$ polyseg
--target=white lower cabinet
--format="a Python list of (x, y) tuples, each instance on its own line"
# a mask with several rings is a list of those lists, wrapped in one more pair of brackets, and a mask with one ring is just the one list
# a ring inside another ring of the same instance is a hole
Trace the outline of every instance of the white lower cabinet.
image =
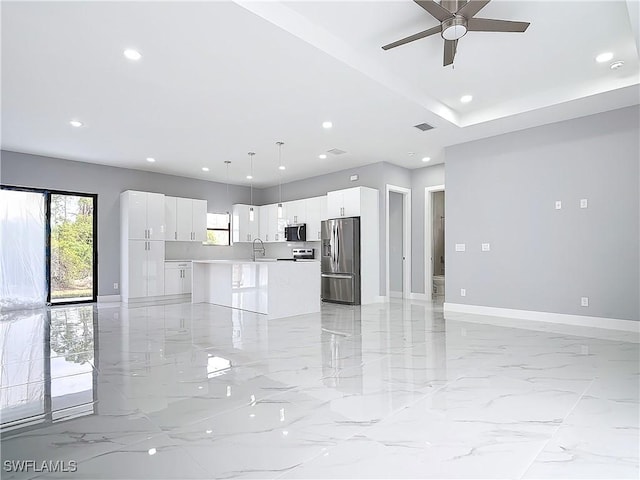
[(191, 294), (191, 262), (165, 262), (164, 271), (165, 276), (164, 295), (170, 295)]
[(164, 241), (128, 240), (128, 252), (125, 252), (128, 270), (127, 280), (127, 284), (123, 286), (123, 301), (127, 302), (131, 299), (160, 296), (164, 295)]

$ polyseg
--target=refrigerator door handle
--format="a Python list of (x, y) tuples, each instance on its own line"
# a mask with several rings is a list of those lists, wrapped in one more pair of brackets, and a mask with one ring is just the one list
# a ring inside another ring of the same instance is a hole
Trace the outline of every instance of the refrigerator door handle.
[(321, 277), (326, 278), (333, 278), (348, 279), (352, 279), (353, 277), (353, 275), (347, 274), (327, 274), (323, 273), (322, 272)]

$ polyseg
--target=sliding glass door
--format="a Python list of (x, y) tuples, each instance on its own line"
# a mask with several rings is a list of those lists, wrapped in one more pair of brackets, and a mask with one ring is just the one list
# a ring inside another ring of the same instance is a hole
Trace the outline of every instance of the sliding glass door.
[(50, 302), (54, 304), (95, 300), (94, 287), (95, 253), (94, 216), (95, 198), (92, 196), (62, 193), (51, 193), (50, 201)]
[(10, 310), (34, 308), (48, 304), (95, 302), (97, 298), (97, 221), (96, 215), (97, 195), (3, 186), (0, 190), (0, 310)]

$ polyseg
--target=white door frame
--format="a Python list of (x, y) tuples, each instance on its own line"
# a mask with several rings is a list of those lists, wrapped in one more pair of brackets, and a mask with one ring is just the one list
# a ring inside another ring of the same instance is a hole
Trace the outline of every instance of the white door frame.
[(425, 188), (425, 206), (424, 217), (425, 225), (424, 238), (425, 252), (424, 250), (425, 282), (425, 296), (430, 301), (433, 297), (433, 276), (432, 239), (433, 230), (432, 227), (433, 221), (432, 216), (433, 193), (443, 191), (445, 190), (445, 185), (443, 184)]
[(403, 195), (403, 255), (404, 259), (403, 272), (403, 298), (411, 298), (411, 199), (411, 189), (389, 184), (386, 184), (385, 195), (385, 205), (386, 255), (386, 297), (390, 299), (390, 286), (389, 263), (390, 251), (389, 238), (390, 234), (389, 229), (389, 203), (390, 193), (393, 192)]

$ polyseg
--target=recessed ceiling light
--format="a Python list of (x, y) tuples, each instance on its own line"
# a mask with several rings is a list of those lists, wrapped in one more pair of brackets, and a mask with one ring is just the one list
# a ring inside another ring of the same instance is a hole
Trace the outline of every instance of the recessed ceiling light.
[(277, 168), (279, 168), (279, 170), (284, 170), (287, 168), (283, 165), (281, 165)]
[(613, 62), (610, 66), (611, 69), (613, 70), (621, 68), (624, 64), (624, 62), (622, 61), (615, 61), (617, 62)]
[(473, 98), (472, 95), (464, 95), (460, 98), (460, 102), (464, 103), (468, 103), (472, 101)]
[(72, 120), (69, 122), (71, 126), (75, 127), (79, 127), (83, 126), (83, 123), (79, 121), (76, 120)]
[(209, 171), (209, 168), (207, 167), (202, 167), (202, 171), (207, 172)]
[(322, 124), (323, 128), (328, 129), (332, 128), (332, 122), (330, 121), (324, 121)]
[(155, 159), (151, 157), (147, 157), (146, 160), (147, 162), (154, 163), (156, 160)]
[(317, 157), (320, 159), (326, 159), (327, 157), (327, 155), (325, 154), (321, 154)]
[(148, 454), (151, 455), (155, 455), (157, 452), (156, 448), (152, 448), (148, 450)]
[(127, 59), (131, 60), (136, 61), (140, 59), (142, 55), (137, 50), (133, 49), (124, 49), (123, 54)]
[(611, 52), (605, 52), (596, 56), (596, 60), (598, 63), (602, 63), (610, 61), (613, 57), (613, 53)]
[(429, 157), (423, 157), (422, 160), (422, 162), (426, 162), (425, 163), (430, 161), (432, 159)]
[(252, 178), (253, 180), (253, 176), (251, 175), (247, 175), (246, 178), (247, 179), (251, 180)]

